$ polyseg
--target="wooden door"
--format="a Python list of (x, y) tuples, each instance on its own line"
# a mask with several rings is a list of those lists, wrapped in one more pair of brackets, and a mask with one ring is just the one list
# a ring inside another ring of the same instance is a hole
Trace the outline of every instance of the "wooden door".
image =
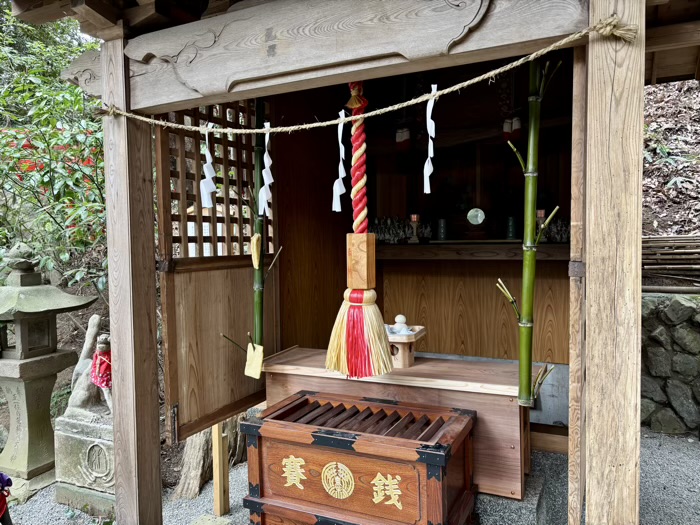
[[(223, 338), (224, 334), (245, 347), (253, 327), (253, 270), (249, 247), (252, 225), (252, 214), (248, 199), (254, 175), (254, 137), (238, 135), (210, 136), (208, 147), (202, 134), (156, 127), (158, 242), (162, 309), (166, 414), (170, 442), (181, 440), (264, 400), (264, 383), (244, 375), (246, 353)], [(200, 126), (211, 123), (218, 127), (254, 127), (254, 104), (248, 101), (197, 108), (168, 114), (162, 117), (174, 122)], [(264, 300), (265, 354), (270, 355), (278, 349), (277, 271), (272, 270), (267, 277)], [(203, 177), (204, 152), (207, 147), (213, 158), (217, 189), (214, 208), (203, 208), (199, 182)], [(273, 221), (268, 219), (263, 245), (267, 255), (264, 261), (266, 268), (276, 247)]]

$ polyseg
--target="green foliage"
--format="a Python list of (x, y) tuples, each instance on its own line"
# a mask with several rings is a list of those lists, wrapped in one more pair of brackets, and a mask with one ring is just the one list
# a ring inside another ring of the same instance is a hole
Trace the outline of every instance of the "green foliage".
[(10, 14), (8, 0), (0, 0), (0, 102), (0, 246), (7, 248), (20, 240), (32, 246), (40, 257), (42, 270), (58, 270), (72, 283), (92, 282), (104, 288), (106, 251), (103, 146), (101, 122), (93, 116), (98, 102), (87, 98), (80, 89), (60, 79), (60, 73), (75, 57), (98, 44), (81, 35), (76, 21), (66, 20), (35, 27), (14, 19)]
[(50, 406), (50, 414), (52, 419), (62, 416), (66, 410), (71, 393), (71, 386), (67, 385), (53, 392), (51, 397)]
[(667, 142), (662, 133), (650, 130), (649, 126), (645, 126), (644, 135), (644, 160), (647, 165), (657, 165), (668, 164), (672, 166), (677, 166), (678, 164), (688, 160), (683, 157), (671, 154), (671, 150)]

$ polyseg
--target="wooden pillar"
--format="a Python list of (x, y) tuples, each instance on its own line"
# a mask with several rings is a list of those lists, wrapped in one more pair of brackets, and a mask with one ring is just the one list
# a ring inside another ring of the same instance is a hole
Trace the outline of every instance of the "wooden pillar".
[(586, 147), (586, 90), (587, 86), (586, 63), (586, 46), (574, 48), (572, 115), (571, 206), (571, 232), (569, 273), (570, 277), (569, 374), (569, 433), (568, 456), (568, 525), (580, 525), (582, 513), (585, 487), (585, 383), (585, 343), (584, 339), (585, 315), (585, 265), (584, 235), (585, 213), (585, 169)]
[(215, 424), (212, 428), (212, 441), (214, 500), (214, 513), (217, 517), (230, 513), (229, 480), (228, 435), (223, 432), (223, 422)]
[(586, 173), (585, 281), (586, 291), (585, 305), (586, 385), (585, 405), (586, 439), (586, 524), (591, 525), (639, 524), (639, 503), (641, 280), (641, 202), (644, 60), (644, 0), (590, 0), (590, 21), (596, 21), (616, 13), (624, 24), (637, 25), (639, 33), (634, 43), (625, 43), (613, 37), (591, 35), (588, 47), (587, 67), (588, 83)]
[[(146, 124), (116, 116), (106, 116), (104, 122), (105, 170), (107, 193), (107, 230), (109, 265), (110, 328), (114, 353), (113, 373), (116, 518), (120, 525), (157, 525), (162, 523), (156, 332), (156, 310), (153, 191), (151, 129)], [(123, 38), (105, 42), (102, 47), (103, 103), (128, 110), (128, 80)]]

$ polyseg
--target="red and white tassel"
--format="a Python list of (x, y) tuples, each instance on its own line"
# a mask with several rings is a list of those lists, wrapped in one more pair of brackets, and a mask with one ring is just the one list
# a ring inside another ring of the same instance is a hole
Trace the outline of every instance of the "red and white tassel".
[[(381, 313), (376, 304), (377, 293), (373, 290), (357, 290), (347, 289), (344, 294), (344, 300), (337, 317), (331, 336), (330, 346), (338, 349), (334, 352), (328, 352), (326, 362), (326, 368), (337, 371), (351, 378), (360, 378), (380, 375), (390, 372), (392, 368), (392, 359), (388, 347), (388, 340), (384, 323)], [(380, 351), (384, 346), (387, 351)]]

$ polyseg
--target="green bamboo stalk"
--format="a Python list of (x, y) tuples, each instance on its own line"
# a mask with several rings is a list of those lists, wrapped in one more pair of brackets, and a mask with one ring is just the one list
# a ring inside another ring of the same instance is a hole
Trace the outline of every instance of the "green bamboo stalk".
[[(254, 234), (261, 234), (261, 250), (258, 267), (254, 272), (254, 281), (253, 285), (254, 297), (254, 319), (253, 342), (257, 345), (263, 345), (263, 309), (264, 287), (264, 272), (263, 268), (266, 242), (266, 237), (264, 233), (264, 216), (259, 214), (256, 204), (252, 204), (256, 207), (250, 211), (254, 219)], [(256, 134), (255, 144), (254, 175), (254, 187), (250, 189), (251, 193), (260, 191), (264, 184), (262, 172), (264, 164), (264, 134)], [(261, 98), (257, 98), (255, 105), (255, 126), (260, 129), (264, 127), (265, 117), (265, 104)], [(249, 200), (253, 203), (257, 203), (259, 197)]]
[(534, 293), (536, 262), (536, 224), (538, 153), (539, 141), (542, 86), (543, 82), (538, 61), (534, 61), (530, 63), (529, 115), (527, 161), (525, 171), (523, 257), (522, 287), (519, 326), (519, 392), (518, 399), (519, 405), (529, 407), (533, 406), (532, 378), (532, 353), (533, 331)]

